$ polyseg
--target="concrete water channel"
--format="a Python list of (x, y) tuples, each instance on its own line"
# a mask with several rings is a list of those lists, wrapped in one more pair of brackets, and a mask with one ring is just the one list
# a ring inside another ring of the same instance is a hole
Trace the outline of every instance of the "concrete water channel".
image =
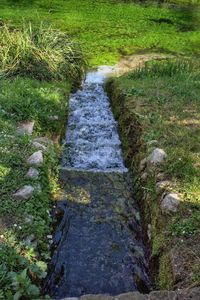
[(132, 188), (131, 179), (128, 171), (124, 165), (117, 128), (108, 99), (103, 87), (106, 76), (110, 69), (102, 66), (97, 71), (89, 72), (81, 89), (71, 96), (69, 104), (69, 115), (66, 136), (66, 143), (64, 152), (60, 177), (63, 190), (63, 195), (58, 203), (57, 211), (58, 219), (58, 224), (53, 237), (53, 253), (46, 284), (46, 291), (55, 299), (61, 299), (65, 297), (77, 297), (87, 294), (105, 294), (114, 295), (131, 291), (142, 291), (147, 292), (150, 286), (148, 274), (148, 264), (145, 249), (143, 242), (139, 211)]

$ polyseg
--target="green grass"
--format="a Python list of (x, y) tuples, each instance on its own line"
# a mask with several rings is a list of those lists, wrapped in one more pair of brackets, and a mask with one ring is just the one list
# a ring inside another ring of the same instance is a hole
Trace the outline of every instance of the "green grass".
[(200, 197), (199, 184), (200, 174), (198, 165), (199, 161), (200, 125), (199, 121), (200, 113), (200, 94), (199, 90), (200, 80), (200, 75), (197, 65), (196, 68), (189, 62), (173, 62), (165, 61), (161, 63), (152, 63), (144, 69), (129, 74), (129, 75), (115, 80), (119, 84), (127, 96), (127, 106), (133, 111), (137, 107), (138, 118), (145, 128), (142, 138), (145, 143), (151, 140), (158, 140), (160, 146), (164, 148), (168, 154), (168, 159), (163, 171), (167, 172), (175, 183), (177, 191), (181, 193), (185, 201), (193, 207), (197, 204), (197, 209), (200, 204)]
[[(0, 193), (2, 204), (0, 210), (0, 287), (0, 299), (18, 299), (22, 295), (27, 299), (39, 298), (40, 288), (46, 273), (46, 263), (49, 257), (49, 250), (46, 235), (50, 233), (51, 219), (48, 212), (51, 206), (52, 196), (57, 188), (58, 163), (59, 149), (49, 146), (45, 156), (45, 161), (40, 170), (40, 179), (33, 184), (41, 183), (42, 193), (36, 192), (31, 199), (22, 203), (13, 199), (12, 195), (20, 187), (31, 182), (24, 177), (27, 171), (26, 158), (35, 150), (31, 144), (31, 138), (16, 135), (16, 127), (21, 120), (35, 120), (35, 128), (34, 135), (46, 135), (56, 140), (62, 134), (67, 110), (66, 101), (70, 88), (70, 84), (54, 81), (62, 80), (58, 62), (54, 75), (52, 65), (62, 51), (55, 52), (55, 44), (49, 49), (49, 37), (35, 52), (36, 39), (24, 25), (30, 22), (34, 28), (50, 28), (62, 31), (81, 45), (90, 66), (105, 64), (113, 64), (125, 55), (141, 52), (161, 52), (172, 53), (176, 55), (199, 56), (200, 48), (199, 6), (173, 6), (151, 4), (147, 5), (132, 2), (104, 0), (41, 0), (0, 0), (0, 22), (11, 28), (5, 40), (1, 37), (1, 67), (15, 66), (15, 49), (18, 49), (18, 68), (11, 72), (3, 72), (9, 78), (0, 80), (0, 145)], [(186, 62), (178, 66), (168, 63), (160, 66), (156, 64), (147, 69), (138, 71), (116, 80), (116, 87), (123, 91), (126, 101), (125, 106), (131, 117), (125, 121), (138, 123), (128, 130), (137, 129), (143, 143), (156, 138), (169, 155), (164, 170), (174, 183), (175, 190), (179, 192), (184, 200), (181, 206), (181, 210), (171, 221), (171, 226), (167, 227), (169, 239), (179, 237), (187, 239), (191, 236), (196, 237), (199, 231), (199, 190), (198, 186), (199, 172), (197, 168), (199, 159), (198, 148), (199, 87), (200, 81), (198, 72)], [(137, 146), (124, 135), (124, 140), (129, 159)], [(163, 241), (162, 232), (155, 232), (154, 236), (158, 233), (159, 239), (154, 247), (155, 253), (160, 253)], [(151, 208), (152, 214), (156, 211), (154, 222), (155, 231), (158, 213), (157, 207), (154, 201)], [(39, 63), (35, 64), (35, 59), (42, 48), (42, 54), (48, 50), (43, 60), (39, 59)], [(21, 32), (15, 30), (21, 28), (27, 38), (25, 44), (21, 42)], [(145, 187), (155, 193), (153, 177), (151, 182)], [(42, 79), (50, 79), (50, 83), (26, 78), (26, 76)], [(165, 276), (159, 279), (163, 288), (168, 284)], [(72, 67), (75, 56), (68, 58), (68, 69)], [(166, 260), (161, 261), (161, 273), (165, 273)], [(53, 121), (48, 118), (52, 115), (58, 115), (59, 121)], [(34, 235), (33, 241), (29, 244), (25, 238)], [(17, 74), (24, 75), (24, 78), (10, 77)], [(199, 267), (193, 277), (199, 278)], [(26, 222), (27, 216), (32, 218), (31, 224)], [(50, 68), (43, 68), (48, 59)], [(119, 113), (121, 106), (120, 101), (117, 108)], [(1, 34), (5, 27), (0, 27)], [(78, 64), (78, 78), (80, 69)], [(26, 46), (20, 48), (21, 44)], [(54, 53), (53, 61), (51, 56)]]
[[(56, 83), (42, 82), (35, 80), (33, 80), (17, 77), (13, 79), (1, 80), (0, 83), (1, 94), (0, 95), (0, 107), (5, 110), (5, 117), (7, 120), (4, 125), (5, 127), (10, 118), (13, 123), (17, 124), (17, 122), (25, 120), (35, 120), (35, 124), (37, 133), (44, 134), (54, 134), (58, 134), (63, 126), (65, 120), (66, 112), (66, 106), (67, 98), (69, 91), (69, 83)], [(57, 122), (49, 120), (49, 117), (53, 115), (58, 115), (59, 121)], [(63, 105), (64, 102), (64, 107), (61, 107), (61, 104)], [(60, 99), (63, 99), (63, 104)]]
[[(0, 27), (0, 38), (1, 42), (0, 53), (0, 124), (1, 128), (0, 135), (0, 196), (1, 200), (0, 213), (0, 299), (40, 299), (42, 292), (42, 283), (46, 275), (48, 258), (50, 258), (48, 236), (51, 232), (51, 218), (50, 213), (53, 198), (58, 188), (58, 172), (60, 149), (59, 142), (66, 125), (68, 98), (71, 87), (79, 86), (85, 70), (85, 61), (79, 47), (62, 31), (47, 29), (40, 24), (38, 28), (32, 27), (29, 22), (28, 28), (24, 24), (21, 30), (12, 28), (5, 25)], [(54, 140), (54, 144), (49, 144), (44, 154), (44, 163), (39, 168), (39, 178), (35, 180), (27, 179), (26, 174), (29, 167), (26, 162), (29, 156), (39, 149), (31, 143), (34, 136), (44, 136)], [(14, 193), (25, 185), (31, 184), (34, 188), (34, 192), (31, 198), (26, 201), (17, 200), (13, 197)], [(35, 121), (33, 136), (21, 135), (17, 134), (17, 127), (21, 121)]]
[(104, 64), (114, 64), (121, 56), (143, 51), (171, 52), (169, 53), (192, 55), (199, 55), (200, 51), (200, 31), (199, 27), (200, 11), (198, 6), (191, 6), (170, 8), (166, 7), (156, 6), (156, 4), (145, 5), (133, 3), (116, 2), (109, 0), (100, 1), (86, 0), (70, 0), (66, 1), (62, 0), (41, 1), (37, 0), (29, 2), (25, 1), (14, 1), (2, 0), (0, 6), (0, 18), (4, 21), (15, 26), (20, 26), (25, 21), (30, 21), (38, 26), (41, 21), (48, 25), (61, 30), (67, 33), (80, 43), (89, 61), (90, 65), (94, 66)]
[[(27, 299), (39, 298), (41, 282), (46, 275), (46, 263), (50, 255), (49, 250), (47, 235), (51, 233), (51, 219), (49, 212), (52, 206), (52, 199), (53, 195), (56, 191), (57, 186), (59, 146), (55, 147), (50, 145), (45, 153), (45, 160), (43, 165), (39, 168), (40, 172), (40, 178), (34, 182), (25, 178), (28, 168), (25, 160), (36, 150), (31, 143), (31, 137), (27, 136), (20, 136), (16, 134), (16, 127), (21, 120), (35, 120), (35, 125), (34, 136), (47, 136), (56, 140), (63, 132), (67, 111), (67, 97), (70, 89), (70, 85), (66, 83), (53, 83), (41, 82), (34, 80), (16, 77), (11, 79), (1, 80), (0, 85), (1, 92), (0, 99), (0, 125), (1, 129), (0, 136), (0, 196), (2, 204), (0, 208), (0, 299), (12, 299), (22, 295)], [(25, 184), (33, 184), (36, 188), (33, 197), (27, 201), (22, 201), (14, 200), (13, 193)], [(48, 119), (53, 115), (57, 115), (59, 119), (55, 121)], [(41, 192), (37, 191), (37, 184), (41, 184)], [(33, 240), (28, 242), (27, 237), (33, 236)], [(31, 217), (31, 222), (25, 221)]]
[[(181, 198), (180, 208), (176, 214), (166, 217), (161, 215), (159, 201), (161, 194), (156, 192), (155, 187), (156, 180), (154, 171), (150, 172), (146, 182), (140, 181), (140, 189), (147, 192), (145, 200), (140, 202), (143, 207), (144, 219), (152, 224), (152, 247), (157, 254), (165, 253), (175, 245), (181, 247), (182, 254), (188, 257), (187, 261), (188, 271), (184, 278), (186, 286), (200, 276), (199, 269), (197, 268), (198, 258), (190, 257), (189, 252), (198, 253), (198, 248), (200, 233), (200, 190), (199, 186), (200, 178), (200, 171), (199, 167), (200, 155), (199, 149), (200, 141), (200, 82), (199, 61), (178, 61), (164, 60), (160, 62), (148, 62), (145, 68), (134, 71), (125, 76), (115, 79), (108, 84), (114, 111), (119, 123), (127, 163), (134, 169), (134, 173), (138, 172), (138, 161), (147, 156), (153, 148), (147, 148), (147, 143), (152, 140), (158, 140), (158, 148), (163, 148), (168, 156), (165, 164), (159, 167), (156, 173), (164, 172), (164, 179), (172, 180), (170, 190), (179, 194)], [(168, 284), (172, 287), (171, 281), (159, 274), (160, 288), (169, 288)], [(190, 272), (194, 275), (190, 278)]]
[(0, 78), (3, 78), (18, 75), (31, 78), (35, 78), (39, 80), (58, 81), (62, 81), (67, 80), (73, 82), (76, 87), (84, 76), (85, 65), (86, 65), (81, 51), (77, 45), (63, 32), (57, 30), (53, 30), (49, 28), (44, 28), (41, 24), (38, 29), (29, 24), (26, 28), (25, 24), (21, 30), (13, 30), (5, 25), (0, 27), (0, 38), (1, 42), (0, 53)]

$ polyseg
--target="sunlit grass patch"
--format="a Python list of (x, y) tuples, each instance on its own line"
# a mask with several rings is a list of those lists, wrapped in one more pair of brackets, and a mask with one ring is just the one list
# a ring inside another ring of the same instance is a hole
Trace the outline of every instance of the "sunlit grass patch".
[[(146, 65), (146, 68), (138, 70), (119, 80), (119, 84), (122, 84), (123, 89), (128, 90), (132, 89), (127, 100), (129, 107), (139, 113), (139, 118), (144, 127), (143, 138), (145, 142), (155, 139), (159, 140), (159, 144), (164, 147), (169, 155), (167, 163), (164, 168), (167, 173), (178, 182), (182, 182), (183, 186), (192, 186), (192, 182), (196, 181), (196, 178), (200, 176), (200, 172), (198, 166), (200, 155), (199, 156), (200, 116), (199, 87), (200, 83), (200, 75), (198, 67), (198, 63), (194, 63), (187, 61), (164, 61), (160, 62), (152, 62)], [(142, 94), (134, 91), (142, 90)]]
[[(48, 132), (52, 134), (60, 130), (60, 127), (63, 128), (62, 122), (66, 115), (67, 103), (67, 98), (69, 93), (70, 85), (68, 82), (54, 83), (44, 82), (42, 83), (36, 80), (25, 78), (16, 77), (14, 78), (0, 81), (0, 87), (1, 91), (0, 98), (0, 105), (3, 110), (1, 113), (4, 118), (1, 122), (3, 127), (4, 125), (8, 131), (7, 122), (11, 124), (19, 122), (23, 120), (34, 120), (36, 124), (35, 125), (37, 132)], [(59, 118), (57, 121), (49, 119), (50, 117), (55, 115)], [(61, 110), (61, 99), (65, 100), (62, 104), (63, 106)]]

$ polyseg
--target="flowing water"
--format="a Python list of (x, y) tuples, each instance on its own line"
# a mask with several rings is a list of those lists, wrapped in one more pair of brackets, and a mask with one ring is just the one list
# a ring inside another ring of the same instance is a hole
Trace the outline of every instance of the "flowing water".
[(137, 290), (147, 292), (150, 286), (148, 275), (148, 267), (144, 244), (143, 246), (139, 211), (131, 187), (131, 181), (128, 171), (124, 166), (117, 129), (117, 125), (113, 117), (108, 98), (103, 88), (103, 84), (107, 74), (111, 70), (107, 68), (101, 68), (96, 71), (88, 73), (82, 89), (76, 92), (70, 99), (68, 123), (66, 137), (66, 143), (64, 152), (60, 178), (63, 191), (54, 214), (56, 222), (55, 231), (53, 238), (52, 255), (49, 272), (44, 289), (55, 299), (61, 299), (65, 297), (74, 297), (86, 294), (106, 294), (115, 295), (126, 292)]
[(100, 171), (116, 171), (123, 172), (127, 171), (123, 163), (122, 155), (120, 146), (120, 142), (117, 131), (117, 124), (113, 117), (108, 98), (103, 88), (103, 83), (107, 72), (111, 72), (111, 68), (102, 67), (97, 71), (88, 73), (82, 90), (80, 90), (70, 98), (69, 116), (66, 137), (66, 142), (67, 140), (65, 155), (63, 159), (63, 164), (69, 169)]

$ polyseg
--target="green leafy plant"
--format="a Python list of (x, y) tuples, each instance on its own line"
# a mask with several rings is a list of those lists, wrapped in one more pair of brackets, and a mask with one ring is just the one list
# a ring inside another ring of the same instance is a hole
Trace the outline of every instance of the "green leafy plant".
[(25, 299), (32, 299), (33, 295), (35, 297), (39, 295), (40, 294), (40, 290), (39, 289), (36, 285), (32, 284), (30, 279), (27, 274), (27, 269), (24, 269), (21, 273), (11, 272), (10, 271), (9, 275), (11, 279), (11, 285), (14, 291), (16, 291), (13, 297), (13, 300), (16, 300), (21, 299), (19, 298), (23, 296), (27, 298)]
[(46, 270), (47, 272), (47, 264), (45, 262), (41, 261), (37, 261), (36, 264), (32, 264), (29, 269), (30, 269), (30, 271), (34, 273), (39, 279), (43, 279), (46, 277), (47, 273)]

